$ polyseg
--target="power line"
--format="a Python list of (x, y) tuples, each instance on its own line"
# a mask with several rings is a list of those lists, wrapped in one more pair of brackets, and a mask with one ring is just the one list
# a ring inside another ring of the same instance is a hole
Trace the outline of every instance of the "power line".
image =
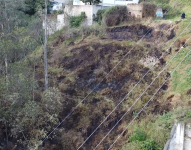
[[(169, 78), (170, 80), (170, 75), (165, 81), (164, 83), (163, 81), (163, 83), (160, 87), (154, 94), (150, 99), (144, 106), (143, 108), (142, 106), (142, 108), (134, 118), (123, 131), (117, 138), (114, 142), (109, 148), (108, 150), (110, 150), (113, 146), (124, 133), (133, 122), (139, 115), (149, 103), (152, 99), (153, 101), (154, 96), (158, 93), (163, 86), (168, 80)], [(182, 63), (190, 53), (191, 51), (191, 49), (187, 54), (177, 66), (177, 67), (173, 70), (172, 75)]]
[[(116, 106), (107, 116), (106, 118), (105, 116), (105, 118), (98, 126), (90, 135), (91, 136), (87, 136), (89, 137), (76, 149), (79, 150), (87, 141), (97, 130), (107, 119), (117, 108), (128, 96), (137, 86), (144, 78), (151, 70), (155, 65), (154, 63), (153, 66), (149, 68), (149, 69), (144, 75), (134, 86), (125, 96)], [(190, 26), (191, 22), (189, 24), (182, 32), (176, 39), (169, 47), (170, 47), (176, 42), (180, 35), (181, 36), (183, 34), (186, 29)], [(164, 52), (163, 55), (158, 59), (161, 59), (165, 54)], [(167, 48), (166, 52), (168, 50)]]
[[(166, 68), (172, 60), (178, 55), (179, 51), (172, 57), (173, 58), (169, 61), (168, 65), (167, 63), (164, 68), (157, 76), (149, 85), (144, 91), (136, 100), (133, 104), (126, 112), (120, 119), (106, 135), (105, 137), (104, 135), (104, 137), (97, 145), (94, 149), (95, 150), (103, 141), (111, 132), (118, 124), (124, 117), (131, 109), (139, 100), (149, 88), (160, 75)], [(185, 42), (184, 46), (188, 41), (189, 41), (191, 37)]]
[[(47, 139), (60, 125), (74, 112), (80, 105), (80, 104), (84, 102), (89, 95), (93, 93), (96, 89), (104, 80), (117, 66), (118, 68), (118, 66), (125, 58), (133, 49), (137, 47), (137, 45), (133, 47), (130, 51), (126, 53), (118, 63), (110, 70), (98, 84), (94, 87), (92, 91), (87, 94), (84, 99), (81, 100), (73, 109), (58, 125), (46, 136), (43, 140), (35, 149), (39, 147), (46, 139), (47, 141)], [(146, 34), (142, 36), (142, 38), (138, 41), (135, 43), (137, 44), (149, 33), (150, 33), (151, 30), (152, 32), (152, 28), (151, 28), (147, 30)]]
[[(118, 65), (122, 62), (125, 58), (136, 46), (134, 46), (130, 51), (126, 53), (120, 61), (110, 70), (98, 84), (94, 87), (92, 91), (87, 94), (84, 99), (81, 100), (68, 115), (54, 128), (46, 137), (37, 147), (38, 148), (51, 134), (65, 121), (80, 105), (80, 104), (84, 102), (89, 95), (93, 93), (96, 89), (104, 80)], [(153, 29), (149, 29), (145, 35), (136, 43), (138, 44), (149, 32)]]

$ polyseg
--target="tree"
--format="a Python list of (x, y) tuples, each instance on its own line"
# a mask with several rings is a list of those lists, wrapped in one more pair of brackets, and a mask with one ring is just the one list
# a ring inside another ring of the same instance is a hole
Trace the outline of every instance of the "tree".
[(98, 0), (83, 0), (81, 1), (85, 3), (89, 2), (91, 6), (92, 4), (95, 5), (93, 4), (98, 4), (102, 1)]
[[(40, 10), (43, 10), (45, 7), (45, 1), (41, 0), (25, 0), (25, 4), (24, 11), (26, 14), (33, 15)], [(47, 1), (49, 5), (50, 4), (49, 0)]]

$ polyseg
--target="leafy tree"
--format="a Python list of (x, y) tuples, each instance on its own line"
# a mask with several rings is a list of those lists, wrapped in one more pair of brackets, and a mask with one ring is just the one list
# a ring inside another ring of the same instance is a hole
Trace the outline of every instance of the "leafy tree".
[[(45, 1), (43, 0), (25, 0), (25, 5), (24, 12), (30, 15), (34, 15), (36, 12), (45, 8)], [(50, 4), (49, 0), (48, 3)]]
[(59, 114), (61, 112), (63, 107), (62, 108), (63, 99), (61, 98), (61, 94), (59, 90), (56, 88), (50, 88), (44, 92), (42, 98), (42, 108), (44, 108), (44, 110), (48, 111), (48, 112), (53, 114), (54, 113)]
[(98, 4), (102, 2), (99, 0), (83, 0), (81, 1), (85, 3), (89, 2), (91, 6), (93, 4)]

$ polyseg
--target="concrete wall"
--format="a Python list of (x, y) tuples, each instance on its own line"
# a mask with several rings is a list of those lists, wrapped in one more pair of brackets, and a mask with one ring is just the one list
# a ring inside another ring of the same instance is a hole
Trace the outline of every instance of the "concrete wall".
[(134, 4), (138, 4), (139, 2), (139, 0), (127, 0), (129, 1), (123, 0), (115, 0), (115, 5), (123, 5)]
[(137, 18), (142, 18), (143, 16), (143, 11), (142, 13), (143, 9), (143, 5), (139, 4), (131, 4), (127, 5), (128, 16), (129, 15), (134, 16)]
[[(66, 5), (64, 10), (65, 18), (65, 22), (68, 22), (67, 18), (70, 16), (77, 16), (81, 14), (81, 12), (85, 12), (85, 13), (87, 17), (87, 25), (92, 25), (93, 23), (93, 14), (95, 14), (99, 11), (97, 10), (105, 9), (111, 6), (92, 5), (76, 5), (70, 6), (72, 5)], [(125, 5), (127, 6), (128, 14), (134, 16), (138, 18), (142, 18), (142, 15), (143, 5), (139, 4), (128, 4), (130, 5)]]
[[(103, 2), (98, 5), (106, 6), (110, 6), (121, 5), (134, 4), (138, 4), (139, 2), (139, 0), (103, 0), (101, 1)], [(73, 0), (73, 5), (85, 5), (85, 3), (81, 2), (83, 1), (77, 0)]]
[[(92, 12), (93, 10), (92, 5), (78, 5), (72, 6), (66, 5), (64, 11), (65, 16), (66, 14), (66, 18), (67, 20), (67, 16), (77, 16), (81, 14), (81, 12), (85, 12), (85, 13), (87, 17), (87, 24), (90, 25), (92, 24)], [(65, 20), (66, 22), (68, 21), (66, 20)]]
[[(93, 23), (93, 14), (96, 14), (98, 10), (107, 8), (107, 7), (92, 5), (78, 5), (72, 6), (66, 5), (64, 10), (65, 16), (66, 19), (68, 15), (69, 16), (77, 16), (81, 14), (81, 12), (85, 12), (85, 13), (87, 17), (87, 25), (92, 25)], [(65, 20), (66, 22), (68, 21), (66, 20)]]
[(77, 0), (73, 0), (73, 5), (85, 5), (85, 3), (81, 2), (83, 1)]
[[(50, 35), (54, 34), (55, 32), (61, 30), (65, 25), (64, 18), (64, 14), (59, 14), (55, 20), (53, 20), (49, 17), (47, 20), (47, 34)], [(43, 19), (43, 29), (45, 26), (45, 22)]]
[(60, 14), (58, 15), (57, 16), (57, 30), (61, 30), (65, 25), (64, 18), (64, 14)]

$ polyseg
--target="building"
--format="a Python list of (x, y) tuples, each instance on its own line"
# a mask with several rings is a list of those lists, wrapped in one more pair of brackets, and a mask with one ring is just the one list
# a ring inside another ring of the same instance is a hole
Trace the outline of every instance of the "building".
[[(104, 6), (108, 6), (123, 5), (134, 4), (138, 4), (139, 2), (139, 0), (102, 0), (102, 3), (98, 4)], [(86, 4), (79, 0), (73, 0), (73, 5), (89, 5), (89, 3), (86, 3)]]
[[(77, 16), (81, 14), (81, 12), (85, 12), (85, 13), (87, 17), (86, 21), (87, 25), (92, 25), (93, 23), (93, 15), (95, 15), (98, 11), (99, 10), (105, 9), (109, 7), (105, 6), (95, 5), (76, 5), (72, 6), (70, 5), (66, 5), (64, 11), (65, 17), (63, 17), (67, 20), (67, 16)], [(64, 21), (67, 22), (68, 22), (68, 21)]]
[(138, 4), (139, 2), (139, 0), (102, 0), (102, 3), (101, 3), (97, 5), (91, 5), (88, 3), (83, 3), (82, 1), (78, 0), (73, 0), (73, 6), (65, 6), (65, 13), (69, 15), (70, 16), (75, 16), (80, 15), (81, 12), (85, 12), (87, 16), (87, 23), (88, 25), (92, 25), (93, 23), (93, 15), (95, 15), (99, 9), (105, 9), (109, 7), (119, 5), (123, 6), (127, 6), (127, 10), (128, 10), (127, 14), (136, 18), (144, 18), (143, 6), (142, 4)]
[(105, 6), (109, 6), (122, 5), (134, 4), (138, 4), (139, 2), (139, 0), (102, 0), (102, 5)]

